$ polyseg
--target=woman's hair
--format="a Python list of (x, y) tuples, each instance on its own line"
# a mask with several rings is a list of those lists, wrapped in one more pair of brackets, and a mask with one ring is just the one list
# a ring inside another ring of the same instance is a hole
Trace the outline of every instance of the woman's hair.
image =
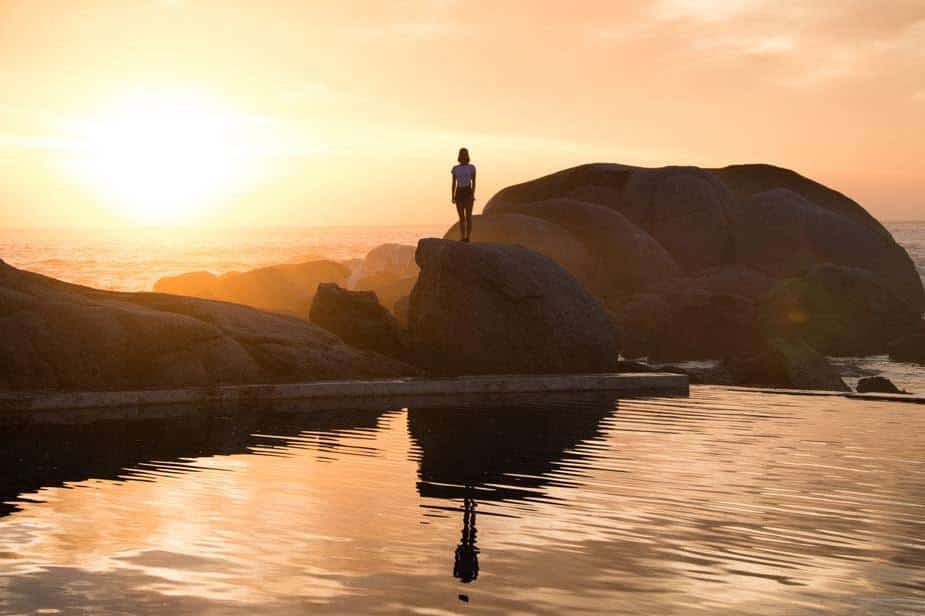
[(467, 148), (463, 147), (464, 148), (460, 148), (457, 159), (460, 164), (469, 164), (470, 160), (469, 153)]

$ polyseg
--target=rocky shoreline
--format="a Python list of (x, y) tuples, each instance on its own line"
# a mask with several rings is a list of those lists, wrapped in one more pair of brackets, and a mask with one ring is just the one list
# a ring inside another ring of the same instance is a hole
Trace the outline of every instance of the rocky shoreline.
[(424, 374), (447, 375), (519, 373), (638, 371), (696, 360), (719, 360), (709, 370), (682, 369), (694, 382), (808, 389), (847, 390), (847, 385), (825, 356), (888, 354), (903, 361), (925, 362), (925, 290), (908, 254), (864, 208), (844, 195), (786, 169), (763, 165), (739, 165), (716, 170), (691, 167), (645, 168), (590, 163), (501, 190), (474, 219), (473, 244), (456, 243), (456, 228), (412, 246), (386, 244), (353, 262), (313, 261), (221, 275), (198, 271), (157, 281), (154, 293), (114, 293), (79, 287), (0, 264), (1, 388), (10, 390), (103, 388), (248, 383)]

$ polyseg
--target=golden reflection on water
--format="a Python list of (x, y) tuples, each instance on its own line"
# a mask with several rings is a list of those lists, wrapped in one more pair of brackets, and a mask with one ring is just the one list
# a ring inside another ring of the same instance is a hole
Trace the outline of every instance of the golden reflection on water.
[[(0, 524), (0, 611), (7, 613), (47, 607), (83, 607), (132, 613), (225, 611), (286, 613), (309, 604), (316, 611), (486, 610), (490, 611), (643, 613), (731, 611), (745, 613), (925, 610), (925, 480), (924, 416), (919, 406), (697, 388), (690, 399), (623, 400), (613, 409), (584, 404), (533, 412), (477, 409), (396, 411), (378, 415), (369, 426), (297, 430), (294, 434), (249, 436), (247, 452), (137, 462), (115, 478), (90, 478), (36, 491)], [(453, 578), (453, 551), (460, 539), (463, 494), (476, 501), (480, 574), (470, 585)]]

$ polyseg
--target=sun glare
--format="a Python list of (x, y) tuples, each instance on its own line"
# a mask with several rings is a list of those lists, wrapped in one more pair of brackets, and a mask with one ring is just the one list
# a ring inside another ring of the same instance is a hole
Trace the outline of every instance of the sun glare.
[(228, 194), (240, 188), (242, 175), (245, 171), (246, 137), (239, 121), (234, 116), (203, 97), (163, 93), (135, 95), (124, 99), (80, 125), (76, 164), (80, 174), (120, 216), (141, 224), (170, 225), (188, 222), (202, 216)]

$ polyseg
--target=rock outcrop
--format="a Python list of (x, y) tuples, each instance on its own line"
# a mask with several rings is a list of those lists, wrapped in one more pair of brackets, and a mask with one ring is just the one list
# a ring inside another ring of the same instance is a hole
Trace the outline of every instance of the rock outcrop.
[(892, 341), (888, 348), (888, 351), (891, 358), (898, 361), (925, 363), (925, 321), (920, 321), (910, 332)]
[[(652, 284), (675, 280), (681, 275), (681, 270), (667, 251), (651, 236), (620, 213), (599, 205), (569, 199), (559, 198), (516, 206), (516, 212), (548, 221), (564, 229), (583, 245), (586, 257), (579, 278), (591, 292), (600, 298), (608, 305), (613, 305), (635, 293), (643, 291)], [(499, 216), (482, 216), (487, 221)], [(503, 236), (494, 241), (505, 242)]]
[[(767, 165), (737, 165), (719, 169), (688, 167), (643, 168), (624, 165), (595, 163), (572, 168), (501, 190), (487, 203), (482, 219), (521, 213), (554, 223), (582, 242), (589, 256), (579, 279), (624, 324), (627, 353), (689, 359), (760, 351), (771, 337), (801, 339), (824, 353), (854, 354), (883, 353), (894, 339), (906, 337), (925, 309), (925, 290), (908, 254), (864, 208), (846, 196), (791, 171)], [(709, 332), (701, 338), (688, 333), (694, 330)], [(901, 348), (913, 352), (909, 342)]]
[(396, 301), (405, 296), (409, 295), (417, 279), (418, 268), (414, 260), (415, 246), (391, 243), (378, 246), (372, 249), (353, 270), (347, 281), (346, 287), (351, 290), (375, 291), (381, 305), (392, 311)]
[(407, 359), (408, 351), (399, 321), (391, 313), (380, 304), (375, 293), (371, 291), (352, 291), (344, 289), (333, 283), (324, 283), (318, 286), (309, 316), (311, 322), (335, 334), (351, 346), (360, 349), (372, 351), (394, 358)]
[[(500, 243), (520, 245), (552, 259), (581, 281), (587, 284), (586, 266), (588, 255), (580, 241), (559, 225), (536, 217), (515, 213), (508, 213), (489, 216), (473, 215), (471, 241), (477, 243)], [(459, 240), (459, 224), (457, 223), (445, 233), (444, 239)]]
[(872, 376), (859, 379), (856, 389), (858, 393), (879, 393), (902, 394), (909, 393), (900, 389), (888, 378), (880, 376)]
[(886, 350), (889, 342), (912, 330), (920, 320), (920, 315), (915, 312), (875, 275), (864, 269), (826, 264), (813, 267), (804, 277), (784, 281), (770, 293), (764, 307), (765, 328), (773, 335), (802, 339), (818, 351), (828, 355), (861, 355), (882, 353)]
[(549, 258), (518, 245), (464, 243), (439, 239), (424, 239), (419, 242), (416, 259), (422, 271), (410, 297), (409, 328), (416, 364), (433, 373), (450, 374), (602, 372), (616, 369), (619, 349), (615, 327), (602, 306), (564, 269)]
[(274, 265), (244, 272), (232, 272), (216, 276), (208, 272), (195, 272), (162, 278), (154, 284), (154, 292), (225, 301), (246, 305), (269, 311), (305, 317), (310, 307), (316, 289), (320, 283), (329, 282), (344, 284), (351, 273), (346, 266), (332, 261), (320, 260), (302, 263)]
[(412, 367), (384, 356), (351, 348), (333, 335), (299, 318), (265, 312), (234, 304), (156, 293), (116, 293), (73, 285), (11, 267), (0, 260), (0, 389), (15, 390), (66, 389), (74, 390), (193, 386), (233, 383), (291, 382), (322, 379), (388, 377), (415, 373)]
[(777, 339), (770, 340), (764, 350), (754, 355), (738, 357), (727, 361), (725, 366), (735, 385), (789, 388), (809, 390), (850, 391), (835, 368), (820, 354), (811, 347), (799, 341)]

